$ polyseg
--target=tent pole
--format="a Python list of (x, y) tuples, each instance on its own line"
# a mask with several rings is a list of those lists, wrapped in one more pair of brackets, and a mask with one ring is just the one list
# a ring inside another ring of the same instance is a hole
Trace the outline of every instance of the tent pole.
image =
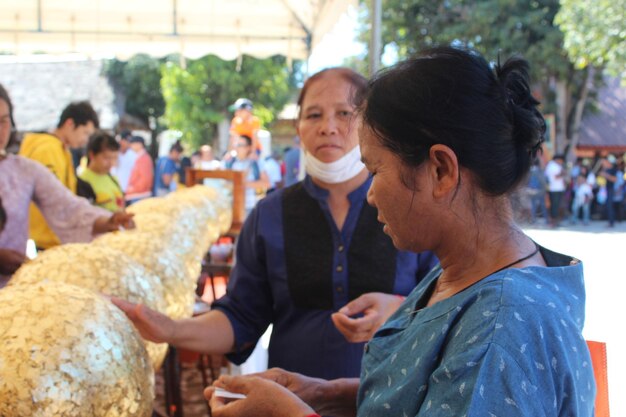
[(41, 0), (38, 0), (37, 3), (37, 31), (40, 32), (42, 31), (42, 9)]
[(372, 76), (377, 72), (380, 67), (381, 45), (382, 6), (382, 0), (372, 0), (372, 17), (371, 32), (369, 58), (369, 75)]
[(173, 0), (172, 3), (173, 8), (172, 11), (172, 17), (173, 31), (173, 35), (178, 35), (177, 24), (177, 0)]
[(290, 5), (286, 0), (282, 0), (282, 2), (287, 9), (292, 15), (295, 22), (303, 29), (306, 34), (306, 40), (305, 38), (306, 48), (306, 61), (305, 59), (306, 67), (306, 77), (310, 76), (310, 67), (309, 63), (312, 50), (312, 45), (313, 29), (308, 28), (304, 21), (294, 12)]
[(312, 52), (312, 36), (308, 34), (306, 41), (306, 78), (307, 78), (311, 75), (310, 72), (310, 59)]

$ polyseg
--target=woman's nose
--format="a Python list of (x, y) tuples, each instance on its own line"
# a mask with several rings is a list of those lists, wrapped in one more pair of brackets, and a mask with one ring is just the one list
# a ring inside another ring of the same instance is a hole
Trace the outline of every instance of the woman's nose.
[(336, 134), (338, 131), (338, 127), (336, 118), (332, 116), (327, 116), (322, 119), (321, 131), (322, 133), (327, 135)]

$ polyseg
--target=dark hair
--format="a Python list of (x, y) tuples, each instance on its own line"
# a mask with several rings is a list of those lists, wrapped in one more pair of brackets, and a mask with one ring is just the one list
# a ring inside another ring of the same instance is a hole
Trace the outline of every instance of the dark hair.
[(170, 148), (170, 153), (174, 151), (179, 152), (177, 153), (182, 153), (184, 149), (183, 148), (179, 141), (176, 141)]
[(4, 100), (7, 104), (9, 108), (9, 116), (11, 124), (12, 130), (8, 141), (7, 146), (10, 146), (15, 140), (16, 132), (15, 127), (16, 127), (13, 116), (13, 105), (7, 90), (6, 90), (2, 84), (0, 84), (0, 100)]
[[(407, 167), (418, 167), (428, 156), (429, 149), (436, 144), (444, 144), (455, 152), (460, 165), (473, 172), (481, 189), (488, 194), (496, 196), (507, 193), (523, 181), (542, 143), (545, 124), (542, 116), (536, 108), (539, 103), (530, 93), (527, 61), (519, 57), (510, 58), (503, 65), (497, 64), (492, 68), (483, 57), (474, 51), (450, 47), (430, 49), (379, 74), (371, 80), (365, 93), (356, 98), (365, 123), (380, 140), (381, 144), (397, 155)], [(405, 184), (409, 185), (409, 181), (403, 177)]]
[(57, 127), (61, 127), (68, 119), (72, 119), (76, 127), (92, 122), (95, 128), (99, 128), (99, 121), (98, 116), (91, 104), (87, 101), (82, 101), (78, 102), (73, 102), (66, 106), (61, 115)]
[(87, 148), (88, 153), (92, 153), (96, 155), (106, 150), (113, 151), (118, 151), (120, 147), (119, 143), (115, 139), (115, 138), (103, 131), (99, 131), (92, 135), (88, 143)]
[(246, 135), (240, 135), (239, 137), (245, 140), (247, 144), (247, 146), (251, 146), (252, 144), (252, 140), (250, 136)]
[[(1, 233), (4, 229), (5, 225), (7, 221), (7, 216), (2, 203), (2, 199), (0, 196), (0, 231)], [(4, 99), (3, 98), (0, 92), (0, 98)]]
[(126, 129), (122, 130), (119, 133), (120, 140), (124, 140), (128, 141), (132, 135), (132, 133), (130, 130)]
[(131, 144), (134, 143), (140, 143), (145, 146), (145, 141), (143, 137), (136, 135), (132, 136), (131, 136), (129, 141)]
[(298, 120), (300, 117), (301, 107), (307, 92), (311, 84), (329, 74), (337, 74), (350, 83), (354, 89), (352, 93), (355, 97), (361, 95), (367, 87), (367, 79), (358, 73), (351, 69), (342, 67), (337, 67), (333, 68), (329, 68), (318, 72), (307, 79), (300, 92), (297, 102), (298, 108)]

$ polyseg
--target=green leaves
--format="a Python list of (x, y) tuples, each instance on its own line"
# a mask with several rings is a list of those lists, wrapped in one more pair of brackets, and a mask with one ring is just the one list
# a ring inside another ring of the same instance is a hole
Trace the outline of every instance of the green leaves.
[(104, 71), (113, 84), (117, 93), (125, 96), (125, 112), (141, 119), (147, 126), (150, 116), (157, 118), (164, 114), (165, 104), (160, 88), (161, 71), (160, 73), (161, 61), (144, 54), (139, 54), (127, 61), (111, 60), (106, 63)]
[(499, 53), (503, 58), (517, 53), (522, 54), (531, 62), (535, 79), (551, 74), (562, 74), (568, 72), (569, 63), (562, 50), (562, 35), (558, 27), (552, 23), (559, 8), (558, 0), (431, 0), (385, 0), (383, 21), (384, 23), (383, 44), (396, 43), (401, 58), (409, 56), (424, 48), (453, 43), (465, 44), (478, 50), (489, 59), (496, 59)]
[[(586, 72), (574, 67), (564, 48), (563, 24), (560, 29), (555, 22), (555, 17), (561, 7), (559, 0), (383, 0), (383, 45), (394, 45), (400, 59), (406, 58), (423, 49), (439, 45), (466, 45), (479, 51), (489, 60), (505, 59), (518, 53), (523, 56), (531, 63), (531, 78), (534, 83), (533, 90), (542, 103), (542, 110), (546, 113), (555, 112), (557, 119), (556, 139), (558, 148), (562, 150), (576, 132), (582, 112), (577, 112), (588, 98), (585, 88)], [(618, 30), (611, 26), (612, 31), (622, 37), (621, 47), (612, 49), (612, 56), (626, 53), (623, 43), (624, 29), (625, 0), (595, 0), (591, 2), (580, 0), (562, 0), (565, 9), (565, 3), (575, 3), (577, 7), (575, 14), (579, 19), (582, 8), (599, 7), (599, 4), (614, 4), (614, 21), (621, 23)], [(364, 17), (361, 39), (369, 39), (368, 17)], [(587, 36), (590, 30), (582, 29)], [(591, 20), (597, 19), (596, 15), (592, 15)]]
[(237, 61), (225, 61), (215, 56), (208, 56), (195, 60), (188, 60), (186, 69), (172, 62), (162, 67), (162, 75), (161, 86), (166, 104), (164, 119), (169, 127), (183, 132), (183, 140), (195, 147), (208, 143), (214, 138), (217, 123), (231, 116), (227, 108), (239, 97), (249, 98), (255, 105), (254, 112), (266, 126), (282, 108), (295, 88), (295, 83), (286, 64), (285, 58), (277, 56), (265, 59), (257, 59), (246, 56), (242, 57), (241, 68), (237, 71)]
[(183, 140), (195, 148), (203, 144), (210, 143), (215, 134), (217, 124), (232, 116), (227, 109), (239, 96), (251, 99), (255, 106), (254, 112), (266, 126), (283, 107), (295, 89), (301, 63), (296, 61), (291, 72), (284, 57), (278, 56), (262, 59), (243, 56), (239, 71), (236, 61), (225, 61), (215, 56), (208, 56), (195, 60), (187, 60), (184, 68), (177, 55), (158, 60), (146, 55), (137, 55), (125, 62), (116, 60), (108, 61), (104, 71), (114, 85), (117, 93), (125, 97), (125, 111), (149, 124), (150, 117), (157, 119), (160, 125), (183, 132)]
[(561, 9), (556, 18), (557, 23), (565, 34), (565, 47), (570, 57), (577, 67), (584, 68), (590, 65), (598, 67), (605, 67), (611, 74), (616, 76), (623, 75), (626, 64), (626, 0), (596, 0), (592, 1), (570, 0), (561, 0)]

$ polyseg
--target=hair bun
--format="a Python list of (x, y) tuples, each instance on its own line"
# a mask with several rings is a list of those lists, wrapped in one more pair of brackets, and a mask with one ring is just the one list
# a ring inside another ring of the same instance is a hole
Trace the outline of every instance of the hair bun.
[(503, 90), (504, 98), (510, 110), (513, 124), (513, 138), (518, 145), (523, 147), (534, 157), (541, 146), (544, 139), (545, 123), (543, 116), (537, 109), (539, 102), (532, 95), (529, 83), (529, 63), (520, 57), (511, 57), (501, 67), (499, 62), (495, 69), (497, 78)]

